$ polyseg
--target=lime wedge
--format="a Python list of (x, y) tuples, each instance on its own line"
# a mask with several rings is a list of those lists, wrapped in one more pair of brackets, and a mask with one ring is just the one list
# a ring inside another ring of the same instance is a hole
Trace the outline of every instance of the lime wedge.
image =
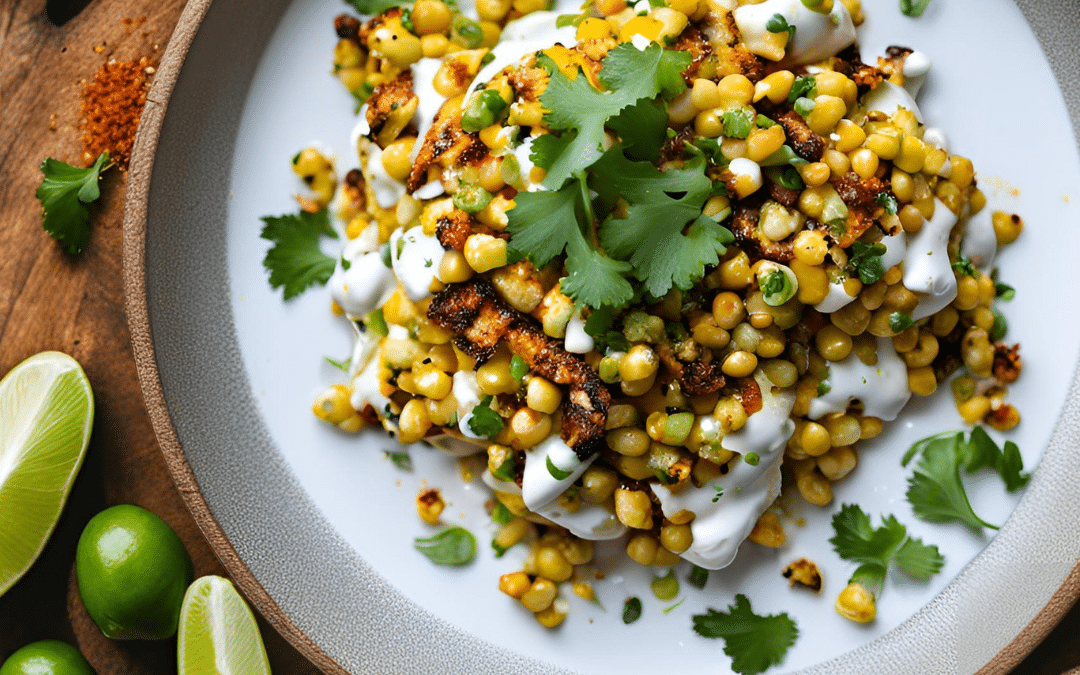
[(182, 604), (178, 638), (178, 675), (269, 675), (271, 671), (259, 629), (251, 610), (230, 581), (219, 576), (204, 576), (194, 581), (188, 589)]
[(38, 557), (56, 525), (75, 477), (82, 465), (91, 431), (94, 413), (93, 395), (85, 373), (73, 358), (60, 352), (43, 352), (21, 362), (0, 381), (0, 597), (18, 581)]

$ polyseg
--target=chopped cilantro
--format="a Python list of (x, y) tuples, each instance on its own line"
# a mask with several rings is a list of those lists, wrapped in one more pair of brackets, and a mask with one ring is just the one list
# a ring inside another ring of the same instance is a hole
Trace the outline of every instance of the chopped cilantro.
[(998, 529), (975, 514), (970, 504), (960, 473), (963, 466), (969, 473), (988, 466), (999, 473), (1009, 493), (1024, 488), (1030, 479), (1030, 473), (1023, 473), (1023, 463), (1018, 447), (1010, 441), (1005, 443), (1004, 450), (1000, 449), (982, 427), (975, 427), (966, 441), (963, 432), (948, 432), (922, 439), (911, 447), (901, 461), (904, 466), (917, 455), (921, 455), (912, 477), (908, 479), (907, 498), (916, 516), (929, 522), (940, 522), (952, 519), (960, 520), (975, 529), (986, 527)]
[(283, 287), (284, 300), (289, 300), (315, 284), (324, 285), (332, 274), (336, 263), (335, 259), (319, 250), (319, 241), (324, 236), (336, 239), (337, 235), (331, 227), (328, 212), (324, 209), (316, 213), (301, 211), (297, 214), (263, 217), (264, 227), (260, 236), (274, 243), (266, 255), (262, 264), (270, 273), (269, 281), (272, 288)]
[(402, 26), (411, 33), (416, 34), (415, 26), (412, 20), (412, 9), (406, 6), (402, 6), (402, 13), (400, 19)]
[(514, 471), (515, 465), (513, 457), (508, 457), (495, 469), (491, 471), (492, 474), (495, 478), (504, 482), (514, 482)]
[(509, 368), (512, 377), (520, 382), (529, 371), (529, 367), (522, 357), (516, 354), (511, 357)]
[(790, 24), (782, 14), (776, 13), (766, 23), (766, 30), (772, 33), (777, 33), (789, 32), (789, 39), (794, 37), (796, 30), (796, 26)]
[(898, 204), (895, 196), (887, 192), (880, 192), (875, 198), (875, 203), (884, 208), (887, 214), (894, 215), (898, 212)]
[(491, 439), (498, 435), (505, 425), (505, 421), (491, 406), (493, 396), (486, 396), (478, 405), (473, 408), (471, 416), (468, 421), (469, 429), (477, 435)]
[(477, 546), (475, 537), (467, 530), (459, 526), (455, 526), (446, 529), (429, 538), (415, 538), (414, 547), (436, 564), (446, 566), (460, 566), (471, 562), (475, 557)]
[(633, 159), (654, 162), (658, 161), (668, 130), (668, 117), (663, 111), (654, 105), (650, 99), (643, 99), (626, 108), (618, 115), (611, 119), (608, 126), (617, 133), (624, 145), (626, 154)]
[(807, 118), (813, 110), (816, 105), (815, 100), (807, 97), (800, 97), (795, 100), (793, 107), (794, 111), (804, 118)]
[(573, 470), (565, 470), (561, 469), (555, 465), (550, 456), (546, 457), (546, 465), (548, 472), (555, 480), (560, 481), (567, 479), (573, 474)]
[(500, 558), (510, 549), (499, 544), (495, 538), (491, 542), (491, 546), (495, 553), (495, 558)]
[(770, 180), (784, 188), (791, 190), (803, 190), (806, 186), (797, 170), (792, 165), (782, 165), (766, 167), (765, 174)]
[(691, 570), (687, 578), (688, 583), (697, 588), (702, 589), (705, 587), (709, 576), (709, 570), (696, 565), (693, 565)]
[(723, 128), (723, 136), (738, 139), (746, 139), (753, 127), (753, 118), (751, 114), (748, 110), (741, 108), (725, 111), (721, 117)]
[(763, 129), (767, 129), (777, 125), (777, 123), (771, 119), (762, 114), (758, 114), (755, 119), (756, 125)]
[(921, 540), (908, 536), (906, 527), (892, 515), (883, 517), (881, 527), (872, 528), (870, 517), (857, 505), (844, 504), (832, 520), (835, 535), (830, 542), (840, 557), (860, 564), (849, 583), (861, 583), (876, 597), (880, 596), (889, 565), (895, 563), (903, 573), (916, 580), (925, 581), (940, 571), (945, 561), (935, 546), (923, 544)]
[(1015, 288), (998, 280), (998, 269), (994, 268), (991, 272), (991, 278), (994, 282), (995, 286), (995, 297), (1003, 301), (1011, 301), (1015, 296)]
[(917, 18), (921, 16), (925, 11), (930, 1), (931, 0), (899, 0), (899, 6), (902, 13), (908, 17)]
[(492, 512), (492, 517), (493, 521), (500, 525), (508, 525), (516, 516), (501, 502), (496, 501), (495, 505)]
[(991, 328), (989, 336), (991, 341), (996, 342), (1002, 340), (1006, 335), (1008, 331), (1008, 321), (1002, 312), (996, 307), (992, 307), (991, 310), (994, 317), (994, 321)]
[(90, 214), (86, 205), (95, 201), (100, 197), (99, 179), (101, 173), (113, 166), (107, 153), (101, 153), (89, 168), (78, 168), (52, 158), (46, 158), (40, 166), (43, 178), (35, 194), (43, 209), (43, 228), (71, 254), (81, 253), (90, 238)]
[(401, 470), (410, 472), (413, 471), (413, 464), (410, 455), (404, 451), (396, 451), (384, 450), (384, 455), (393, 463), (395, 467)]
[(775, 615), (759, 616), (754, 614), (749, 600), (742, 594), (736, 594), (734, 604), (729, 606), (727, 613), (708, 608), (706, 614), (692, 616), (694, 629), (702, 637), (723, 639), (725, 643), (724, 652), (732, 658), (732, 670), (743, 675), (755, 675), (763, 672), (770, 667), (781, 663), (798, 636), (797, 624), (785, 613)]
[(724, 492), (723, 486), (713, 485), (713, 490), (714, 488), (715, 494), (711, 500), (714, 503), (718, 502), (721, 497), (723, 496)]
[(371, 311), (364, 317), (363, 322), (366, 330), (370, 330), (379, 336), (386, 337), (389, 331), (383, 313), (382, 306)]
[(905, 313), (897, 311), (890, 314), (888, 318), (890, 329), (895, 333), (899, 333), (914, 325), (914, 321), (912, 317)]
[(578, 27), (589, 17), (589, 13), (585, 12), (578, 14), (563, 14), (556, 17), (556, 27), (560, 28), (569, 26)]
[(609, 306), (604, 306), (594, 309), (585, 322), (584, 327), (586, 334), (593, 338), (595, 347), (598, 352), (603, 353), (609, 351), (625, 351), (629, 349), (629, 342), (622, 332), (614, 329), (617, 310)]
[(881, 260), (887, 249), (885, 245), (880, 243), (869, 243), (856, 241), (851, 248), (852, 253), (848, 263), (848, 270), (856, 273), (863, 284), (869, 285), (874, 283), (884, 276), (886, 271)]
[(817, 95), (816, 82), (816, 78), (812, 75), (797, 77), (790, 91), (787, 99), (788, 103), (793, 103), (798, 99), (802, 97), (807, 97), (812, 99)]
[(979, 278), (979, 272), (972, 262), (965, 256), (961, 253), (958, 252), (956, 259), (952, 263), (952, 267), (961, 274), (967, 275), (977, 279)]
[(642, 613), (642, 604), (640, 599), (636, 597), (628, 597), (624, 604), (622, 619), (625, 624), (629, 624), (638, 620)]
[(351, 363), (351, 357), (341, 361), (335, 360), (329, 357), (324, 357), (326, 362), (335, 367), (346, 373), (348, 373)]

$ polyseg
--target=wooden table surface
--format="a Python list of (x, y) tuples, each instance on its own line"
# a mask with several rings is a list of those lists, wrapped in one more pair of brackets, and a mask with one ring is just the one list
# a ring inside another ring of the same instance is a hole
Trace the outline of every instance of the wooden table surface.
[[(79, 256), (68, 255), (42, 230), (40, 208), (33, 194), (41, 178), (37, 167), (46, 156), (85, 166), (79, 128), (82, 86), (109, 59), (159, 58), (183, 9), (183, 0), (0, 0), (0, 375), (31, 354), (50, 349), (68, 352), (82, 363), (95, 390), (96, 420), (88, 454), (55, 534), (30, 572), (0, 599), (0, 661), (26, 642), (53, 637), (77, 644), (100, 674), (160, 675), (175, 671), (175, 641), (119, 642), (104, 639), (89, 620), (70, 584), (75, 546), (80, 531), (92, 515), (108, 505), (133, 502), (155, 511), (177, 530), (195, 560), (196, 574), (225, 574), (174, 488), (157, 446), (141, 396), (125, 319), (121, 270), (121, 227), (125, 175), (111, 170), (102, 182), (102, 199), (92, 210), (93, 232), (87, 249)], [(1057, 675), (1080, 665), (1080, 605), (1014, 672)], [(318, 672), (290, 645), (260, 619), (273, 670), (277, 675)]]

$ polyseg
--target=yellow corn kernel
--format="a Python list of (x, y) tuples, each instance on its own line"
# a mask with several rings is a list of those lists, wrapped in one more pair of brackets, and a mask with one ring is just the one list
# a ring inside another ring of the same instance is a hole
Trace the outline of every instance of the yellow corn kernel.
[(476, 371), (477, 385), (483, 395), (494, 395), (515, 393), (520, 385), (519, 381), (511, 374), (509, 369), (510, 357), (502, 352), (479, 367)]
[(895, 166), (901, 170), (910, 173), (916, 173), (922, 171), (925, 161), (927, 153), (927, 148), (923, 141), (915, 136), (911, 135), (905, 135), (901, 142), (899, 151), (894, 160)]
[(863, 147), (854, 151), (850, 156), (852, 170), (863, 179), (869, 179), (875, 175), (879, 166), (879, 157), (874, 151), (867, 147)]
[(444, 253), (439, 265), (438, 276), (439, 280), (446, 284), (466, 281), (474, 275), (474, 270), (469, 264), (463, 253), (452, 248)]
[(554, 628), (562, 624), (567, 615), (567, 611), (561, 611), (561, 603), (566, 601), (555, 601), (552, 605), (545, 609), (534, 613), (534, 616), (539, 623), (547, 628)]
[(337, 384), (330, 387), (321, 393), (316, 399), (312, 407), (312, 411), (317, 417), (332, 424), (339, 424), (349, 419), (355, 411), (351, 406), (349, 389), (343, 385)]
[(754, 128), (746, 140), (746, 157), (759, 163), (780, 149), (783, 145), (786, 139), (784, 128), (778, 124), (767, 129)]
[(531, 582), (528, 576), (525, 572), (520, 571), (502, 575), (499, 579), (499, 590), (515, 599), (519, 599), (531, 588)]
[(533, 582), (530, 588), (518, 600), (529, 610), (535, 612), (540, 612), (550, 607), (557, 594), (557, 585), (550, 580), (538, 576)]
[(835, 143), (835, 149), (840, 152), (849, 153), (860, 147), (865, 140), (866, 135), (863, 129), (849, 119), (843, 119), (838, 122), (834, 132), (840, 137)]
[(418, 0), (413, 6), (411, 18), (416, 34), (422, 36), (444, 33), (449, 29), (452, 16), (450, 8), (444, 3), (439, 0)]
[(560, 407), (562, 400), (562, 393), (559, 387), (550, 381), (540, 376), (531, 376), (526, 386), (526, 404), (532, 409), (542, 413), (552, 414)]
[(619, 32), (619, 42), (629, 42), (634, 35), (642, 35), (650, 40), (655, 41), (659, 38), (663, 25), (660, 21), (649, 16), (636, 16), (624, 24)]
[(486, 234), (473, 234), (467, 238), (464, 248), (464, 254), (467, 261), (474, 270), (481, 273), (503, 266), (507, 264), (507, 246), (506, 241)]
[(449, 375), (431, 364), (419, 365), (413, 369), (413, 377), (416, 393), (430, 399), (443, 399), (450, 393), (452, 386), (452, 380)]
[(794, 74), (786, 69), (769, 74), (755, 85), (752, 101), (756, 103), (763, 98), (768, 98), (771, 103), (778, 104), (786, 100), (795, 79)]
[(403, 406), (398, 423), (399, 429), (399, 440), (403, 443), (412, 443), (423, 439), (432, 424), (425, 405), (421, 399), (411, 399)]
[(420, 60), (423, 55), (420, 39), (405, 29), (399, 20), (392, 20), (385, 23), (372, 32), (368, 40), (368, 47), (373, 53), (386, 59), (397, 68), (405, 68)]
[(527, 407), (519, 409), (511, 418), (509, 426), (513, 432), (514, 445), (524, 449), (535, 447), (552, 433), (552, 421), (550, 416)]
[(766, 511), (758, 519), (748, 537), (754, 543), (771, 548), (778, 548), (786, 542), (786, 535), (778, 516), (774, 513), (770, 511)]
[(662, 27), (656, 39), (665, 44), (675, 40), (681, 34), (688, 24), (688, 19), (687, 15), (667, 7), (660, 7), (652, 9), (652, 16), (661, 22)]
[(860, 583), (851, 583), (838, 595), (835, 605), (836, 611), (842, 616), (858, 623), (868, 623), (876, 617), (876, 606), (874, 596)]
[(864, 142), (863, 147), (870, 150), (880, 159), (891, 160), (895, 158), (900, 150), (901, 142), (900, 135), (894, 131), (891, 133), (884, 133), (878, 132), (869, 134)]
[(1013, 243), (1019, 236), (1023, 229), (1023, 222), (1020, 216), (1015, 214), (1009, 214), (1003, 211), (996, 211), (992, 213), (992, 222), (998, 245), (1001, 246)]
[(826, 136), (832, 133), (840, 119), (847, 113), (847, 105), (841, 97), (820, 94), (814, 99), (815, 106), (806, 119), (807, 125), (814, 131), (820, 135)]
[(732, 74), (724, 77), (717, 85), (717, 93), (721, 102), (721, 106), (727, 107), (732, 106), (745, 106), (750, 104), (754, 96), (756, 86), (743, 74)]
[(696, 135), (710, 138), (716, 138), (722, 135), (723, 129), (723, 125), (720, 116), (714, 109), (703, 111), (697, 114), (694, 119), (694, 124)]
[(446, 506), (445, 502), (438, 489), (432, 488), (421, 490), (416, 499), (416, 504), (418, 515), (426, 522), (432, 525), (438, 524), (440, 516)]
[(610, 23), (601, 18), (589, 17), (583, 21), (577, 30), (576, 35), (577, 40), (581, 42), (589, 40), (604, 39), (611, 37), (612, 33), (612, 28)]

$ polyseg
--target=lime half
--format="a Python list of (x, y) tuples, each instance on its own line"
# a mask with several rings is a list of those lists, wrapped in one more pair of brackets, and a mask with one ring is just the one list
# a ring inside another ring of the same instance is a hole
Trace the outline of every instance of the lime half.
[(30, 567), (43, 549), (59, 518), (74, 480), (83, 462), (91, 431), (94, 413), (93, 394), (82, 367), (70, 356), (57, 352), (43, 352), (21, 362), (0, 381), (0, 595), (4, 594)]
[(194, 581), (188, 589), (182, 604), (178, 638), (178, 675), (270, 675), (270, 669), (264, 645), (253, 613), (230, 581), (218, 576), (204, 576)]

